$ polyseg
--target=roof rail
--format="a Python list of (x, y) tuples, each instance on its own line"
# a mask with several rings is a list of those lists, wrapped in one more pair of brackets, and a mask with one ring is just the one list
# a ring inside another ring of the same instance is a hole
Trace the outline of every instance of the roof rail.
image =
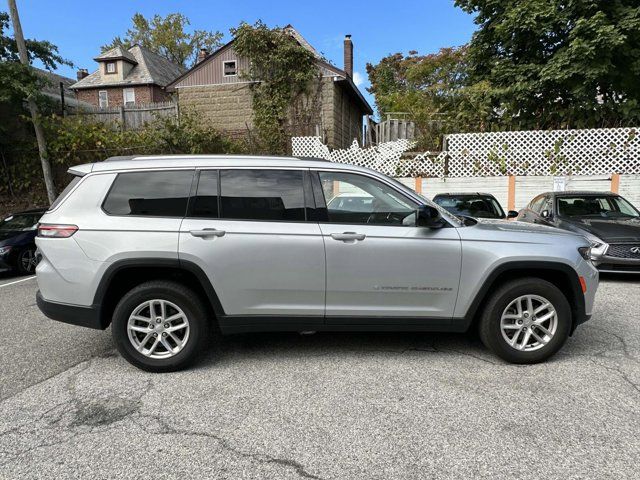
[(109, 157), (104, 160), (105, 162), (118, 161), (122, 161), (131, 160), (138, 157), (139, 156), (133, 155), (124, 155), (122, 156), (115, 156)]

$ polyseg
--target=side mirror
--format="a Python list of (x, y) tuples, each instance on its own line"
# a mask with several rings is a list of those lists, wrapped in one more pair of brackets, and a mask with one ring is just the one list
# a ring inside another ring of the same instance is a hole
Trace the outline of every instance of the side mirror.
[(549, 219), (551, 218), (551, 214), (549, 210), (543, 210), (541, 213), (541, 217), (545, 219)]
[(507, 218), (516, 218), (518, 216), (518, 212), (513, 210), (509, 210), (507, 214)]
[(417, 226), (425, 227), (434, 229), (441, 228), (445, 225), (445, 221), (442, 217), (439, 211), (435, 208), (431, 206), (427, 205), (423, 205), (418, 208), (417, 217)]

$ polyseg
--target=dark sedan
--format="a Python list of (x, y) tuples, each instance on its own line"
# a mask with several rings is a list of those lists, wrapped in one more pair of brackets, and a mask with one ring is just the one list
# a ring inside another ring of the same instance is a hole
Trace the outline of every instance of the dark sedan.
[(592, 243), (592, 259), (601, 272), (621, 272), (640, 273), (640, 212), (629, 202), (619, 195), (609, 192), (548, 192), (534, 198), (527, 207), (519, 213), (518, 220), (548, 225), (582, 234)]
[(37, 264), (35, 238), (37, 233), (37, 226), (40, 218), (46, 210), (31, 210), (19, 213), (13, 214), (3, 219), (0, 223), (0, 271), (5, 270), (13, 270), (20, 274), (33, 274)]
[(497, 200), (493, 195), (486, 193), (445, 193), (434, 196), (433, 201), (455, 215), (479, 218), (502, 219), (517, 217), (518, 213), (514, 211), (510, 211), (506, 214)]

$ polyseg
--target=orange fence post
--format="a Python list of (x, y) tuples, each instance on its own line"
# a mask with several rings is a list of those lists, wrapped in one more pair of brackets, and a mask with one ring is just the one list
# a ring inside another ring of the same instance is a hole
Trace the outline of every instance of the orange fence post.
[(415, 180), (415, 191), (420, 194), (422, 193), (422, 177), (416, 177)]
[(614, 193), (619, 193), (620, 179), (620, 174), (616, 173), (613, 173), (611, 177), (611, 191)]
[(508, 210), (515, 210), (515, 176), (513, 175), (509, 175), (508, 180)]

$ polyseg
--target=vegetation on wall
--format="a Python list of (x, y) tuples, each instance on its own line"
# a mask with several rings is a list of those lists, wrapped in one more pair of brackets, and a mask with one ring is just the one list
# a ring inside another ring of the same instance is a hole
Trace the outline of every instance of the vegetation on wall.
[(240, 74), (255, 83), (251, 83), (254, 124), (258, 134), (260, 145), (258, 149), (271, 154), (285, 153), (289, 147), (289, 136), (293, 133), (292, 128), (309, 121), (309, 112), (318, 111), (319, 86), (314, 93), (313, 82), (320, 74), (315, 65), (315, 57), (310, 51), (298, 44), (293, 37), (280, 28), (270, 28), (260, 21), (252, 25), (244, 23), (231, 31), (235, 39), (234, 48), (238, 55), (247, 58), (250, 63), (249, 71)]
[[(66, 182), (65, 173), (69, 167), (79, 164), (101, 161), (110, 156), (129, 155), (174, 154), (215, 154), (240, 153), (246, 150), (244, 145), (231, 140), (201, 121), (196, 114), (188, 110), (182, 110), (179, 121), (171, 117), (160, 117), (139, 130), (122, 130), (119, 125), (97, 122), (88, 122), (81, 114), (63, 118), (55, 115), (44, 118), (43, 123), (48, 144), (50, 158), (57, 183), (63, 186)], [(46, 204), (46, 196), (39, 171), (39, 164), (35, 142), (32, 137), (29, 141), (21, 143), (14, 152), (14, 159), (7, 166), (11, 182), (5, 181), (0, 184), (0, 194), (9, 197), (11, 192), (18, 198), (26, 195), (32, 205)]]
[(196, 63), (199, 51), (203, 48), (212, 51), (220, 46), (223, 35), (218, 31), (195, 30), (187, 33), (186, 29), (190, 24), (189, 18), (179, 13), (172, 13), (164, 17), (157, 14), (147, 20), (141, 13), (136, 13), (132, 18), (132, 27), (126, 33), (124, 37), (115, 37), (109, 44), (102, 46), (102, 52), (118, 46), (129, 48), (133, 45), (138, 44), (158, 54), (183, 67), (190, 67)]

